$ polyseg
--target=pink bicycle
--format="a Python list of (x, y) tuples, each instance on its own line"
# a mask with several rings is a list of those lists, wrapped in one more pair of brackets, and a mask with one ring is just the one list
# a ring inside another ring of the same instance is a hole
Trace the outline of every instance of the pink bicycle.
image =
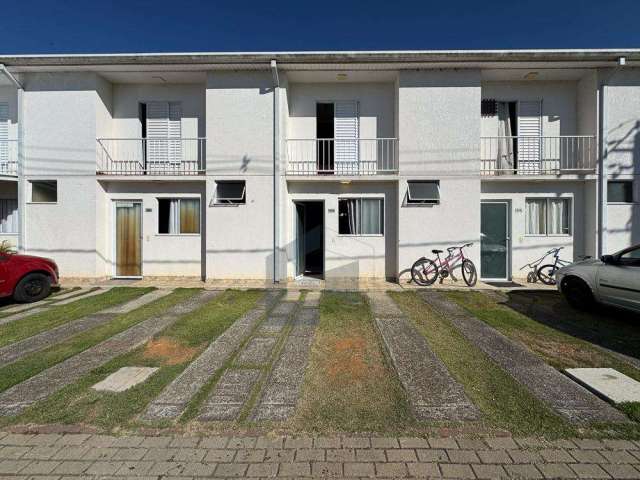
[(474, 286), (477, 281), (477, 271), (475, 266), (471, 260), (465, 257), (463, 249), (474, 244), (468, 243), (461, 246), (456, 246), (447, 248), (448, 255), (443, 259), (439, 256), (444, 251), (435, 249), (431, 252), (438, 257), (434, 260), (424, 257), (418, 259), (413, 265), (411, 271), (411, 275), (414, 282), (419, 285), (424, 286), (432, 285), (440, 276), (440, 283), (450, 275), (454, 281), (458, 281), (453, 272), (453, 270), (459, 266), (462, 272), (462, 276), (465, 282), (469, 286)]

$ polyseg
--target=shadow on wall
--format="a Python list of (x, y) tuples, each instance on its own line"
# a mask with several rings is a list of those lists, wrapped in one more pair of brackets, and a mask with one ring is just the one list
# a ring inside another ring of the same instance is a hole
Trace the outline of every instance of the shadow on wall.
[[(640, 243), (640, 120), (634, 120), (620, 123), (609, 131), (609, 138), (613, 135), (619, 137), (607, 143), (607, 155), (611, 163), (611, 156), (629, 157), (629, 161), (621, 165), (618, 163), (614, 164), (608, 171), (609, 178), (613, 179), (620, 178), (624, 175), (635, 175), (633, 186), (634, 192), (634, 203), (632, 203), (629, 218), (625, 225), (625, 231), (630, 231), (630, 245), (634, 245)], [(621, 232), (621, 230), (608, 230), (608, 233), (612, 233)]]

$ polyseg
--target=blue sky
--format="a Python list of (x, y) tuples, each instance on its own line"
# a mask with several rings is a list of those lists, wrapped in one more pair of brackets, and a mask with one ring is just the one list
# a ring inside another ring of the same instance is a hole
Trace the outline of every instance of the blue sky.
[(410, 1), (371, 0), (356, 2), (345, 0), (252, 1), (248, 0), (222, 1), (173, 0), (138, 1), (47, 0), (39, 1), (7, 1), (3, 2), (0, 26), (0, 54), (31, 53), (92, 53), (125, 52), (336, 50), (453, 49), (530, 48), (589, 48), (640, 47), (640, 0), (532, 1), (513, 0), (502, 2), (488, 0)]

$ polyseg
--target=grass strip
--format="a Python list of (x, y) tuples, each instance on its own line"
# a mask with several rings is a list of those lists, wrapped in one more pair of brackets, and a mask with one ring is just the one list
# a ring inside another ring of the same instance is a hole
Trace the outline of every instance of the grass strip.
[(80, 333), (46, 349), (32, 353), (0, 369), (0, 391), (3, 391), (73, 356), (146, 319), (162, 314), (166, 309), (190, 296), (193, 292), (186, 290), (177, 290), (167, 296), (130, 312), (118, 316), (106, 323)]
[(319, 432), (343, 431), (350, 432), (381, 432), (402, 431), (412, 420), (403, 389), (386, 359), (381, 341), (374, 326), (372, 314), (366, 299), (360, 293), (324, 292), (320, 304), (320, 317), (295, 420), (296, 426), (301, 430)]
[(139, 297), (146, 293), (150, 292), (153, 288), (116, 287), (109, 290), (104, 293), (59, 306), (53, 305), (46, 310), (0, 326), (0, 348), (7, 345), (85, 316), (99, 312), (110, 307), (124, 303)]
[[(183, 316), (175, 323), (157, 335), (144, 346), (117, 358), (94, 370), (77, 382), (61, 390), (47, 399), (27, 409), (21, 416), (16, 418), (16, 423), (39, 423), (90, 424), (109, 430), (119, 427), (126, 427), (135, 423), (134, 417), (145, 409), (150, 401), (162, 391), (179, 373), (240, 316), (254, 306), (261, 293), (257, 291), (241, 291), (229, 290), (196, 310)], [(160, 368), (148, 380), (123, 392), (115, 393), (95, 391), (90, 387), (110, 374), (125, 366), (143, 366)], [(159, 301), (167, 300), (173, 297), (176, 302), (185, 300), (199, 290), (193, 289), (181, 289)], [(163, 311), (170, 305), (165, 304)]]
[[(516, 311), (506, 305), (502, 304), (498, 297), (477, 291), (470, 292), (448, 291), (447, 296), (474, 315), (505, 335), (523, 344), (535, 353), (541, 356), (548, 364), (561, 371), (570, 368), (612, 368), (640, 382), (640, 371), (629, 364), (610, 354), (587, 341), (573, 336)], [(640, 421), (640, 402), (633, 402), (616, 406), (628, 415), (632, 420)], [(601, 322), (606, 322), (606, 318), (602, 318)]]
[(391, 296), (424, 336), (435, 353), (444, 363), (451, 374), (463, 385), (468, 396), (480, 408), (484, 415), (483, 419), (490, 427), (506, 429), (515, 435), (543, 435), (552, 438), (576, 435), (571, 426), (560, 417), (556, 415), (488, 357), (478, 348), (470, 342), (447, 320), (425, 304), (415, 292), (390, 292)]

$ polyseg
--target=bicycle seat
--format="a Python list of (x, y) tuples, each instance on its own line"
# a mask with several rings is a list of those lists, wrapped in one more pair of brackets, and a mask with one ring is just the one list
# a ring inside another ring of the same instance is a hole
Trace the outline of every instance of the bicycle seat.
[(443, 251), (441, 250), (434, 249), (433, 248), (432, 253), (435, 254), (443, 253)]

